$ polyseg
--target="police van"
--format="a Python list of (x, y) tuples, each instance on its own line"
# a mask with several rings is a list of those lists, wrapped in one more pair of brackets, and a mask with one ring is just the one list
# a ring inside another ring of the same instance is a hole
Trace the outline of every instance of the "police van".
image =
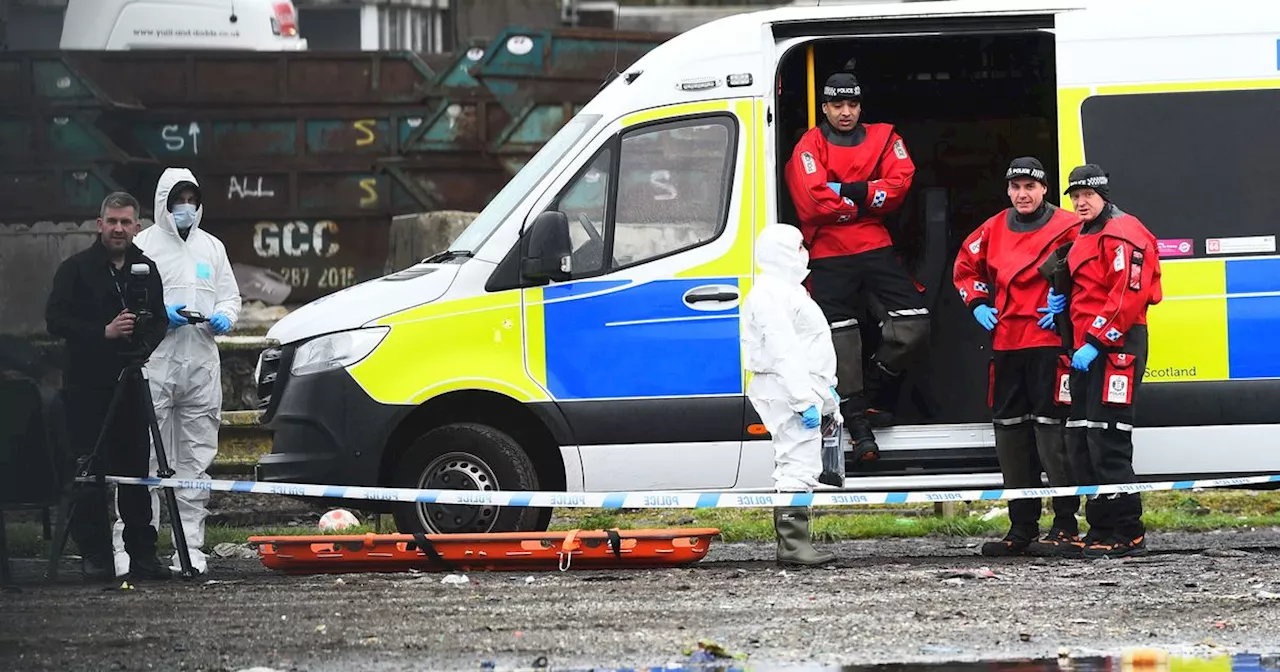
[[(924, 289), (933, 320), (930, 350), (903, 387), (896, 426), (878, 430), (882, 459), (850, 472), (848, 488), (880, 490), (999, 486), (986, 393), (990, 338), (966, 311), (949, 278), (959, 243), (987, 217), (1008, 205), (1002, 171), (1013, 156), (1035, 155), (1049, 168), (1050, 197), (1070, 208), (1061, 188), (1068, 170), (1088, 160), (1109, 170), (1116, 204), (1139, 217), (1160, 238), (1165, 299), (1150, 311), (1150, 363), (1137, 411), (1135, 468), (1147, 480), (1280, 470), (1280, 359), (1271, 348), (1280, 319), (1280, 258), (1276, 253), (1280, 132), (1280, 4), (1222, 0), (1209, 9), (1188, 0), (949, 1), (783, 8), (716, 19), (665, 42), (615, 78), (541, 149), (448, 249), (420, 263), (307, 304), (273, 327), (257, 375), (274, 450), (260, 460), (258, 478), (269, 481), (476, 490), (770, 489), (771, 445), (746, 397), (738, 310), (754, 279), (753, 240), (767, 222), (796, 220), (781, 173), (795, 143), (821, 112), (814, 91), (832, 71), (853, 69), (864, 88), (863, 120), (895, 123), (918, 167), (910, 198), (891, 227), (898, 251)], [(451, 532), (544, 529), (552, 512), (541, 509), (393, 504), (401, 531)]]

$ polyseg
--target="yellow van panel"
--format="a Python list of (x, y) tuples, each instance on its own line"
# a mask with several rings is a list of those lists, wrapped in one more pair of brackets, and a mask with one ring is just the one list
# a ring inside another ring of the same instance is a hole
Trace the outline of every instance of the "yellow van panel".
[(519, 289), (424, 305), (381, 319), (378, 324), (392, 327), (390, 333), (368, 358), (349, 369), (349, 373), (374, 400), (387, 404), (417, 404), (446, 392), (467, 389), (489, 390), (526, 402), (546, 400), (548, 396), (526, 375), (523, 337), (521, 331), (522, 314)]
[(1224, 380), (1229, 378), (1229, 355), (1225, 260), (1162, 262), (1163, 301), (1148, 309), (1148, 326), (1150, 337), (1149, 358), (1145, 380), (1153, 383), (1186, 380)]
[[(1150, 342), (1146, 381), (1154, 383), (1196, 380), (1230, 380), (1232, 375), (1231, 344), (1227, 264), (1244, 262), (1245, 259), (1215, 259), (1162, 260), (1164, 300), (1148, 310)], [(1084, 101), (1093, 96), (1110, 95), (1280, 88), (1280, 79), (1141, 83), (1092, 87), (1059, 88), (1058, 93), (1059, 173), (1063, 182), (1071, 169), (1085, 163), (1081, 110)], [(1248, 362), (1255, 348), (1242, 329), (1237, 332), (1237, 358)], [(1068, 196), (1059, 194), (1062, 208), (1073, 209)], [(1254, 377), (1238, 372), (1236, 377)]]

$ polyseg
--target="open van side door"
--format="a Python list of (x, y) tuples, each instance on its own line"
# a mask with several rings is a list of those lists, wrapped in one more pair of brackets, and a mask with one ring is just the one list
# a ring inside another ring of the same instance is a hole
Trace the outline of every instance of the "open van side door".
[[(917, 239), (908, 268), (921, 286), (933, 319), (933, 333), (922, 362), (909, 371), (900, 397), (898, 425), (875, 430), (882, 459), (850, 471), (849, 487), (997, 485), (1000, 481), (990, 411), (986, 403), (991, 339), (968, 314), (950, 282), (957, 248), (967, 232), (1009, 204), (1003, 188), (1003, 168), (1013, 156), (995, 155), (1020, 150), (992, 145), (985, 160), (1000, 164), (1000, 176), (976, 186), (995, 196), (990, 207), (969, 213), (960, 202), (970, 189), (949, 185), (945, 175), (956, 140), (923, 133), (900, 122), (887, 83), (862, 75), (866, 120), (895, 123), (917, 165), (916, 179), (900, 219), (913, 221)], [(819, 94), (824, 78), (844, 64), (831, 57), (841, 44), (855, 45), (854, 52), (874, 52), (878, 58), (861, 58), (855, 71), (884, 70), (912, 55), (912, 44), (958, 37), (1029, 35), (1051, 41), (1058, 13), (1080, 9), (1090, 0), (1006, 3), (956, 0), (941, 2), (869, 6), (841, 5), (784, 13), (770, 27), (774, 38), (770, 60), (780, 87), (769, 110), (778, 122), (768, 128), (766, 168), (769, 177), (767, 217), (798, 224), (782, 179), (783, 169), (800, 134), (821, 118)], [(769, 487), (773, 461), (768, 441), (746, 442), (738, 487)], [(916, 122), (928, 122), (930, 113), (946, 123), (949, 106), (943, 98), (920, 96), (898, 102), (916, 113)], [(956, 88), (956, 76), (942, 77), (950, 64), (943, 50), (932, 73), (925, 63), (916, 72), (894, 72), (919, 89), (928, 74), (938, 74), (937, 87)], [(1056, 164), (1056, 148), (1050, 140), (1042, 152), (1045, 165)], [(1051, 101), (1057, 92), (1052, 77), (1036, 94)], [(812, 49), (821, 54), (825, 47), (827, 58), (815, 60)], [(890, 227), (897, 243), (901, 234)], [(748, 423), (756, 420), (748, 408)]]

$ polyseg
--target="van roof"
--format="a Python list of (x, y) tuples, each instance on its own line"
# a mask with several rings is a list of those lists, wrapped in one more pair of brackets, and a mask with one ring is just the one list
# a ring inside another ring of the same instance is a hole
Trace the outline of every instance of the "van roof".
[[(608, 116), (621, 110), (637, 110), (671, 104), (753, 96), (770, 96), (776, 72), (773, 27), (854, 19), (954, 16), (1061, 14), (1055, 25), (1059, 55), (1069, 54), (1068, 62), (1059, 63), (1059, 86), (1147, 80), (1153, 77), (1169, 79), (1175, 71), (1179, 78), (1233, 78), (1274, 76), (1276, 40), (1263, 34), (1280, 30), (1280, 3), (1257, 4), (1248, 0), (1217, 0), (1211, 13), (1180, 11), (1200, 4), (1193, 0), (935, 0), (923, 2), (893, 2), (782, 7), (732, 15), (705, 23), (677, 35), (644, 55), (626, 70), (630, 77), (618, 77), (582, 111)], [(1249, 36), (1228, 50), (1188, 60), (1184, 41), (1113, 44), (1099, 51), (1098, 40), (1129, 38), (1179, 37), (1192, 35)], [(729, 75), (751, 75), (751, 85), (726, 88)], [(714, 87), (682, 90), (680, 85), (714, 81)], [(1083, 16), (1071, 10), (1105, 11), (1105, 16)], [(804, 35), (803, 29), (786, 32)]]

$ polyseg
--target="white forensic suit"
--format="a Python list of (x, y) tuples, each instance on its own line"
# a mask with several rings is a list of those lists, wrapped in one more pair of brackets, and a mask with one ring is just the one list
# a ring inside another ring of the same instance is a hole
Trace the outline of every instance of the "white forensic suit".
[[(236, 321), (241, 309), (241, 298), (223, 242), (199, 227), (203, 212), (202, 200), (192, 214), (188, 205), (180, 220), (190, 225), (185, 239), (180, 235), (174, 213), (174, 202), (185, 186), (200, 190), (194, 175), (185, 168), (167, 168), (159, 179), (154, 200), (154, 224), (141, 232), (133, 241), (157, 266), (162, 277), (166, 306), (171, 315), (180, 308), (201, 314), (212, 321), (175, 325), (171, 320), (170, 329), (145, 366), (167, 460), (177, 479), (209, 479), (207, 472), (217, 453), (222, 401), (220, 358), (214, 331), (227, 332)], [(202, 551), (210, 490), (178, 489), (174, 491), (193, 568), (202, 573), (207, 570), (206, 556)], [(128, 572), (129, 559), (122, 546), (122, 523), (118, 518), (114, 526), (115, 565), (118, 576)], [(158, 490), (152, 489), (153, 524), (159, 529), (160, 507)], [(155, 475), (157, 467), (153, 448), (149, 473)], [(171, 566), (180, 567), (176, 549)]]
[(753, 374), (746, 393), (770, 434), (775, 453), (775, 469), (772, 475), (778, 492), (812, 491), (822, 470), (820, 427), (806, 428), (801, 414), (813, 405), (820, 416), (833, 416), (842, 423), (833, 387), (836, 383), (836, 356), (827, 319), (802, 284), (808, 273), (808, 257), (799, 228), (784, 224), (767, 225), (757, 239), (756, 256), (760, 272), (742, 305), (742, 343), (745, 368)]

